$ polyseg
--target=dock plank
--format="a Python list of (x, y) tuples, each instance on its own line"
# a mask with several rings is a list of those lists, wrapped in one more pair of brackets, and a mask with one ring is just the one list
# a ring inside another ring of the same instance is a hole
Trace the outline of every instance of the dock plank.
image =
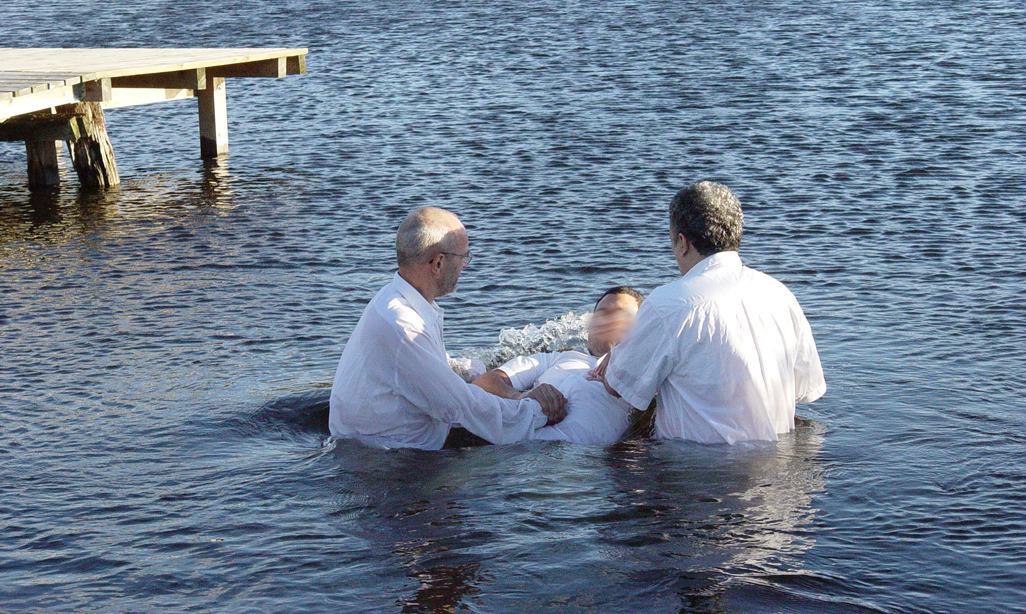
[(30, 49), (0, 48), (0, 66), (3, 72), (32, 72), (36, 73), (59, 72), (63, 74), (74, 73), (87, 80), (220, 66), (300, 56), (306, 54), (307, 49), (271, 48), (245, 48), (223, 49), (184, 48), (178, 49), (114, 48), (85, 49), (71, 48), (38, 48)]
[(70, 85), (77, 84), (81, 80), (75, 75), (32, 75), (20, 73), (12, 73), (0, 72), (0, 94), (8, 94), (8, 96), (0, 96), (0, 100), (12, 97), (21, 97)]
[(275, 48), (130, 48), (0, 48), (0, 140), (24, 140), (29, 161), (31, 190), (54, 185), (59, 181), (54, 141), (67, 140), (81, 185), (101, 189), (120, 183), (113, 151), (105, 126), (104, 109), (192, 98), (198, 98), (201, 157), (212, 158), (228, 153), (228, 128), (225, 83), (227, 78), (275, 78), (304, 73), (307, 49)]
[[(210, 69), (212, 75), (228, 77), (281, 77), (287, 74), (301, 74), (305, 72), (306, 48), (12, 48), (0, 48), (0, 120), (45, 108), (55, 103), (65, 103), (85, 100), (78, 92), (79, 84), (108, 79), (130, 78), (124, 85), (136, 86), (154, 75)], [(190, 84), (173, 82), (160, 77), (149, 80), (168, 89), (188, 88)], [(154, 97), (133, 95), (122, 100), (149, 99)], [(166, 99), (178, 99), (177, 94)]]

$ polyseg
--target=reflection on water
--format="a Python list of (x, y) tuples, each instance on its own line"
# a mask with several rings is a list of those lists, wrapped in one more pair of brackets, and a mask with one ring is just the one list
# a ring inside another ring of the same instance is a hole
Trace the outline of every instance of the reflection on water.
[(203, 160), (203, 181), (201, 192), (205, 202), (211, 207), (231, 207), (234, 203), (234, 191), (232, 187), (233, 179), (230, 172), (228, 155), (224, 155)]
[[(140, 220), (164, 217), (182, 210), (226, 211), (236, 207), (234, 183), (226, 155), (216, 159), (204, 160), (196, 177), (180, 174), (159, 174), (134, 178), (117, 187), (101, 191), (85, 191), (66, 187), (31, 191), (0, 180), (0, 242), (29, 241), (63, 241), (74, 240), (95, 231), (123, 232)], [(117, 227), (128, 224), (127, 229)]]
[[(669, 607), (705, 612), (734, 611), (724, 604), (754, 598), (774, 599), (815, 581), (829, 589), (835, 582), (803, 569), (802, 554), (813, 545), (814, 497), (825, 489), (819, 458), (824, 429), (810, 422), (777, 444), (729, 449), (664, 442), (630, 441), (603, 450), (555, 443), (478, 448), (433, 453), (369, 449), (350, 441), (332, 441), (330, 455), (338, 473), (336, 516), (357, 525), (374, 561), (377, 552), (394, 557), (410, 582), (401, 606), (407, 612), (455, 612), (466, 608), (505, 611), (531, 603), (530, 610), (559, 612), (580, 607), (608, 607), (644, 598), (647, 610)], [(842, 606), (858, 609), (857, 597), (821, 595), (818, 604), (805, 603), (805, 611)]]
[[(440, 565), (424, 569), (411, 562), (405, 565), (410, 569), (410, 577), (421, 583), (412, 599), (403, 602), (402, 612), (411, 614), (430, 613), (455, 613), (465, 597), (479, 593), (477, 586), (478, 564), (469, 564), (458, 566), (450, 566)], [(402, 557), (410, 553), (398, 550), (394, 553)]]
[(619, 551), (617, 558), (633, 557), (633, 576), (640, 582), (656, 570), (664, 576), (661, 586), (674, 588), (686, 611), (717, 611), (738, 592), (757, 593), (766, 578), (803, 574), (802, 554), (815, 544), (811, 528), (816, 512), (812, 499), (825, 488), (819, 459), (823, 428), (810, 422), (775, 445), (758, 445), (731, 449), (666, 442), (655, 445), (629, 442), (616, 447), (607, 460), (616, 488), (617, 507), (612, 513), (622, 521), (603, 534), (603, 541)]
[[(99, 260), (101, 274), (120, 276), (130, 270), (141, 271), (159, 269), (164, 261), (174, 261), (181, 248), (161, 238), (156, 242), (167, 250), (158, 256), (138, 254), (137, 245), (183, 217), (225, 215), (237, 206), (233, 179), (226, 157), (205, 161), (196, 176), (181, 174), (161, 174), (132, 179), (114, 188), (101, 191), (81, 191), (64, 187), (38, 191), (0, 184), (0, 271), (7, 270), (12, 276), (0, 279), (0, 289), (14, 292), (27, 290), (19, 274), (30, 279), (45, 271), (44, 279), (66, 289), (98, 273), (94, 261)], [(121, 244), (121, 253), (113, 257), (106, 253), (110, 243)]]

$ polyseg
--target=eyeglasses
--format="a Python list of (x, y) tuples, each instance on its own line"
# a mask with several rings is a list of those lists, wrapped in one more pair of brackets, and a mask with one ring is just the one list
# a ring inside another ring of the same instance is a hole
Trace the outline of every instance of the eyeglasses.
[(469, 251), (465, 254), (454, 253), (446, 252), (440, 252), (444, 255), (449, 255), (464, 258), (466, 264), (468, 265), (472, 262), (473, 256), (473, 252)]

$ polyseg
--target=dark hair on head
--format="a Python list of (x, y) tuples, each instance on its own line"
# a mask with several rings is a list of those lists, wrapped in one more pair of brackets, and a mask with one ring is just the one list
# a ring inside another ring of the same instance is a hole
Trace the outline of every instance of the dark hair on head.
[(702, 256), (724, 251), (738, 251), (741, 243), (743, 218), (740, 202), (730, 189), (722, 184), (710, 181), (700, 181), (681, 189), (674, 198), (669, 209), (671, 224), (674, 233), (683, 235)]
[(639, 291), (627, 286), (620, 285), (611, 288), (605, 291), (597, 300), (595, 305), (596, 309), (598, 305), (606, 296), (620, 294), (627, 295), (635, 299), (640, 307), (644, 300), (644, 296)]

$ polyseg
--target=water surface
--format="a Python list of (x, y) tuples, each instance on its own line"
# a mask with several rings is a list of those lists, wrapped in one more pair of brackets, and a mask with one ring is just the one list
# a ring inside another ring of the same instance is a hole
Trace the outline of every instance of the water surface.
[[(27, 192), (22, 145), (0, 143), (0, 610), (23, 612), (380, 612), (672, 612), (1009, 612), (1026, 602), (1026, 495), (1024, 185), (1026, 164), (1026, 10), (1020, 2), (551, 2), (153, 2), (40, 4), (14, 0), (0, 9), (4, 46), (309, 46), (307, 76), (228, 82), (231, 156), (211, 165), (199, 161), (194, 101), (116, 110), (107, 117), (124, 184), (103, 194), (80, 194), (68, 166), (63, 191), (40, 195)], [(777, 445), (730, 448), (639, 441), (603, 448), (532, 444), (440, 452), (376, 451), (326, 438), (318, 418), (341, 348), (368, 299), (391, 276), (393, 231), (406, 210), (426, 203), (451, 208), (469, 225), (476, 259), (445, 306), (450, 351), (493, 352), (499, 332), (586, 311), (604, 287), (627, 282), (646, 292), (676, 277), (666, 231), (666, 205), (679, 186), (702, 177), (734, 187), (746, 210), (744, 261), (786, 282), (807, 309), (831, 387), (825, 399), (798, 410), (808, 421)]]

